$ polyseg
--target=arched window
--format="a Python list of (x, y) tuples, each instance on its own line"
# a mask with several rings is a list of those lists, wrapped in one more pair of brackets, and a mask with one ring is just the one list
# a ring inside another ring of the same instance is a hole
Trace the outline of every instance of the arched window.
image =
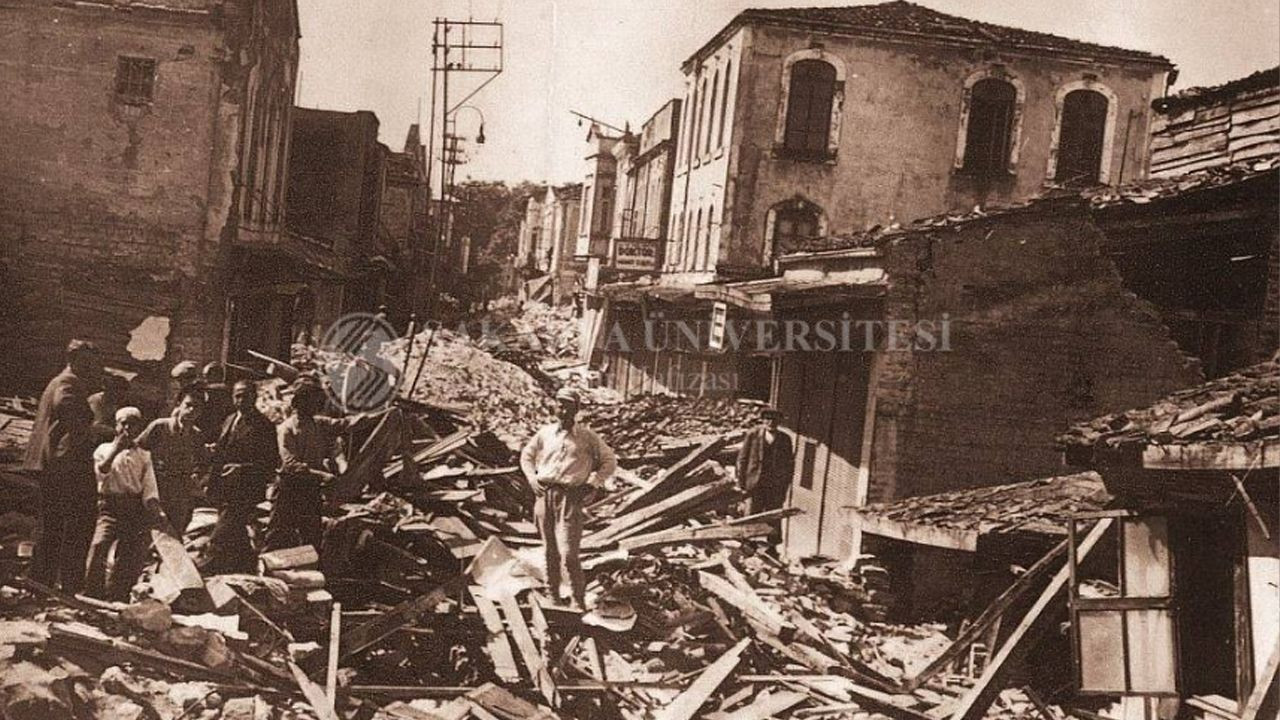
[(977, 175), (996, 175), (1006, 172), (1009, 167), (1014, 134), (1014, 120), (1017, 104), (1017, 90), (1013, 84), (997, 78), (984, 78), (971, 87), (965, 139), (963, 168), (966, 172)]
[(826, 154), (831, 126), (833, 101), (836, 90), (837, 74), (834, 66), (821, 60), (806, 59), (795, 62), (791, 69), (783, 144), (787, 150), (804, 155)]
[(717, 148), (723, 147), (728, 100), (730, 86), (732, 79), (732, 62), (731, 60), (726, 63), (725, 81), (723, 88), (718, 129)]
[(772, 216), (772, 245), (774, 253), (780, 255), (793, 251), (801, 241), (821, 235), (821, 210), (818, 206), (799, 198), (776, 205), (770, 212)]
[(720, 75), (718, 69), (713, 77), (710, 99), (708, 103), (707, 114), (706, 133), (704, 147), (704, 152), (709, 153), (711, 149), (715, 116), (715, 101), (719, 93), (719, 87)]
[(1100, 182), (1109, 112), (1109, 100), (1103, 93), (1086, 89), (1079, 89), (1068, 92), (1062, 102), (1057, 153), (1057, 162), (1054, 180), (1066, 185), (1088, 185)]

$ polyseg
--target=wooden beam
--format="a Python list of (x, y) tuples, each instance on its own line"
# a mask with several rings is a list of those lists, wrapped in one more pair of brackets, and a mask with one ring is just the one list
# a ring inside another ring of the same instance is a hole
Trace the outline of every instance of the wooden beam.
[(691, 685), (655, 716), (655, 720), (692, 720), (709, 697), (724, 681), (739, 663), (742, 653), (751, 643), (750, 639), (743, 639), (710, 665), (695, 679)]
[(1264, 720), (1268, 718), (1274, 718), (1279, 715), (1277, 705), (1280, 694), (1280, 643), (1273, 650), (1268, 662), (1256, 683), (1241, 714), (1241, 720)]
[(341, 658), (345, 659), (369, 647), (396, 632), (402, 627), (415, 621), (422, 614), (433, 611), (438, 605), (448, 599), (453, 592), (463, 586), (465, 576), (458, 575), (424, 595), (405, 601), (379, 617), (349, 630), (341, 639)]
[(508, 592), (502, 592), (497, 599), (513, 638), (531, 677), (542, 694), (553, 707), (558, 705), (557, 689), (548, 669), (547, 664), (532, 636), (514, 595)]
[(482, 619), (489, 633), (488, 650), (495, 667), (495, 672), (502, 681), (509, 683), (519, 682), (520, 676), (509, 641), (500, 616), (496, 607), (479, 586), (472, 586), (470, 592)]
[(1069, 540), (1063, 540), (1033, 565), (989, 604), (971, 624), (963, 630), (943, 652), (910, 678), (900, 683), (899, 688), (904, 692), (911, 692), (920, 687), (958, 657), (996, 622), (1001, 618), (1008, 608), (1020, 599), (1043, 578), (1047, 575), (1050, 569), (1066, 559)]
[(709, 484), (689, 488), (673, 496), (615, 519), (603, 529), (584, 538), (581, 545), (585, 548), (595, 548), (608, 544), (632, 527), (659, 517), (675, 519), (680, 511), (694, 506), (730, 489), (733, 483), (727, 479)]
[(159, 573), (181, 591), (197, 589), (204, 590), (204, 581), (199, 571), (188, 554), (181, 540), (157, 529), (152, 529), (151, 535), (153, 543), (160, 557)]
[(767, 720), (772, 717), (783, 713), (810, 698), (807, 694), (793, 691), (780, 691), (775, 693), (763, 692), (750, 704), (723, 716), (721, 720)]
[(730, 539), (742, 539), (767, 535), (772, 531), (771, 525), (761, 523), (757, 524), (733, 525), (716, 525), (694, 528), (678, 528), (641, 535), (620, 540), (618, 544), (619, 548), (629, 551), (662, 545), (697, 542), (719, 541)]
[(704, 571), (699, 571), (698, 576), (702, 587), (736, 608), (750, 619), (754, 620), (771, 634), (780, 636), (787, 631), (794, 633), (795, 627), (781, 615), (765, 605), (758, 597), (744, 591), (729, 581)]
[(1265, 469), (1280, 468), (1280, 439), (1267, 439), (1250, 442), (1214, 443), (1210, 442), (1175, 445), (1148, 445), (1142, 453), (1142, 466), (1147, 469), (1166, 470), (1204, 470), (1247, 471), (1253, 469)]
[(666, 470), (646, 489), (639, 492), (617, 510), (617, 514), (629, 513), (674, 495), (684, 488), (681, 483), (699, 466), (722, 449), (727, 442), (727, 437), (722, 435), (712, 438), (702, 443)]
[(335, 713), (336, 707), (337, 674), (340, 646), (341, 602), (332, 603), (327, 666), (325, 691), (329, 710)]
[[(1046, 610), (1066, 588), (1072, 571), (1069, 566), (1061, 569), (1055, 574), (1037, 600), (1006, 639), (996, 654), (989, 662), (980, 679), (962, 698), (951, 716), (952, 720), (978, 720), (983, 717), (1013, 665), (1011, 658), (1016, 655), (1020, 657), (1029, 649), (1029, 639), (1046, 614)], [(1076, 552), (1079, 560), (1084, 559), (1115, 521), (1110, 518), (1105, 518), (1098, 521), (1081, 542)]]
[(970, 552), (976, 551), (979, 533), (975, 531), (945, 528), (924, 524), (910, 523), (888, 519), (860, 511), (857, 506), (846, 506), (847, 509), (854, 511), (858, 516), (863, 534), (869, 534), (924, 545)]
[(330, 709), (324, 688), (310, 679), (296, 663), (289, 661), (288, 667), (296, 683), (312, 710), (320, 720), (339, 720), (334, 710)]

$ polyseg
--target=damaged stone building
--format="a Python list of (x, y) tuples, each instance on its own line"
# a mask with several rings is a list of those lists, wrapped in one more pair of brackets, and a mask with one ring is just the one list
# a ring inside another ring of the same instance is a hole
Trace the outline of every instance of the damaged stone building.
[(261, 267), (262, 256), (310, 257), (311, 250), (284, 232), (290, 120), (297, 72), (299, 28), (295, 3), (263, 0), (177, 0), (141, 5), (89, 1), (70, 4), (17, 0), (0, 8), (0, 32), (6, 39), (0, 51), (0, 91), (6, 99), (0, 115), (5, 152), (0, 155), (0, 252), (7, 298), (3, 337), (9, 341), (3, 382), (26, 388), (56, 372), (68, 337), (84, 336), (103, 347), (107, 364), (156, 383), (176, 360), (212, 361), (224, 357), (232, 344), (237, 315), (255, 304), (238, 300), (253, 290), (246, 269)]

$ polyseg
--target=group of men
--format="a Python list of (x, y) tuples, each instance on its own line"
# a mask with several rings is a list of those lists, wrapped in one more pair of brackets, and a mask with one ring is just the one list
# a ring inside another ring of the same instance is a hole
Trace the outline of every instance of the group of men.
[[(277, 427), (257, 409), (257, 385), (247, 380), (234, 383), (225, 410), (215, 389), (183, 362), (172, 373), (178, 386), (171, 413), (147, 423), (138, 407), (123, 405), (125, 391), (104, 372), (98, 350), (90, 343), (74, 339), (67, 347), (67, 366), (49, 382), (41, 396), (23, 467), (37, 478), (40, 494), (40, 515), (30, 577), (48, 586), (107, 599), (126, 599), (149, 556), (152, 529), (182, 537), (202, 492), (219, 513), (201, 569), (210, 573), (253, 572), (257, 558), (249, 532), (257, 505), (264, 500), (272, 479), (277, 477), (277, 494), (263, 545), (268, 548), (321, 543), (322, 484), (332, 479), (331, 462), (336, 434), (363, 418), (333, 419), (318, 416), (327, 402), (320, 382), (305, 376), (294, 383), (289, 417)], [(108, 562), (113, 546), (115, 560), (108, 578)], [(208, 432), (200, 426), (201, 419), (216, 429)]]
[[(91, 343), (75, 340), (68, 345), (66, 368), (49, 382), (41, 397), (24, 467), (38, 478), (42, 505), (31, 575), (45, 585), (110, 599), (126, 599), (148, 558), (152, 528), (181, 537), (201, 491), (219, 513), (201, 570), (210, 573), (253, 572), (257, 559), (249, 528), (273, 478), (277, 488), (263, 544), (265, 550), (307, 544), (321, 548), (324, 486), (335, 478), (331, 463), (336, 437), (374, 415), (333, 418), (321, 414), (328, 401), (319, 380), (303, 375), (293, 385), (289, 416), (277, 427), (257, 409), (257, 387), (248, 380), (232, 385), (229, 409), (222, 418), (211, 387), (189, 371), (195, 366), (180, 363), (173, 375), (180, 385), (170, 414), (147, 423), (137, 407), (122, 406), (124, 391), (105, 382), (98, 351)], [(572, 390), (558, 392), (558, 419), (538, 431), (523, 448), (519, 464), (535, 496), (534, 517), (545, 548), (548, 581), (553, 603), (566, 604), (561, 582), (568, 576), (571, 607), (586, 608), (585, 579), (579, 554), (586, 507), (616, 470), (615, 453), (596, 433), (576, 420), (582, 402)], [(774, 509), (784, 504), (791, 473), (791, 443), (777, 425), (779, 413), (769, 410), (766, 422), (746, 435), (737, 463), (740, 488), (750, 496), (752, 513)], [(116, 562), (108, 579), (107, 562), (114, 545)], [(217, 426), (216, 434), (205, 432), (198, 420)], [(114, 425), (107, 430), (106, 412), (111, 412)]]

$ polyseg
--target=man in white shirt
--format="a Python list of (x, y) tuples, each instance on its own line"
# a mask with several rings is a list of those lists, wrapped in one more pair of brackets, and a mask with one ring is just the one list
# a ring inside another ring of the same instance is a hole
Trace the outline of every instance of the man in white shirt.
[[(149, 530), (154, 525), (168, 525), (160, 504), (155, 473), (149, 452), (136, 444), (136, 439), (143, 428), (142, 413), (135, 407), (125, 407), (115, 412), (116, 435), (113, 440), (97, 447), (93, 458), (98, 487), (99, 512), (91, 549), (85, 585), (88, 595), (111, 600), (127, 600), (131, 587), (137, 579), (145, 562), (150, 540)], [(115, 563), (108, 582), (106, 575), (107, 558), (113, 545), (117, 545)]]
[(573, 600), (579, 610), (585, 609), (585, 577), (581, 566), (580, 547), (584, 517), (584, 500), (591, 488), (601, 488), (616, 470), (616, 455), (593, 431), (576, 422), (581, 400), (572, 391), (565, 389), (556, 394), (559, 404), (558, 421), (541, 428), (525, 446), (521, 454), (521, 468), (536, 496), (534, 515), (546, 552), (547, 578), (553, 602), (562, 605), (561, 585), (562, 571), (566, 571), (570, 581)]

